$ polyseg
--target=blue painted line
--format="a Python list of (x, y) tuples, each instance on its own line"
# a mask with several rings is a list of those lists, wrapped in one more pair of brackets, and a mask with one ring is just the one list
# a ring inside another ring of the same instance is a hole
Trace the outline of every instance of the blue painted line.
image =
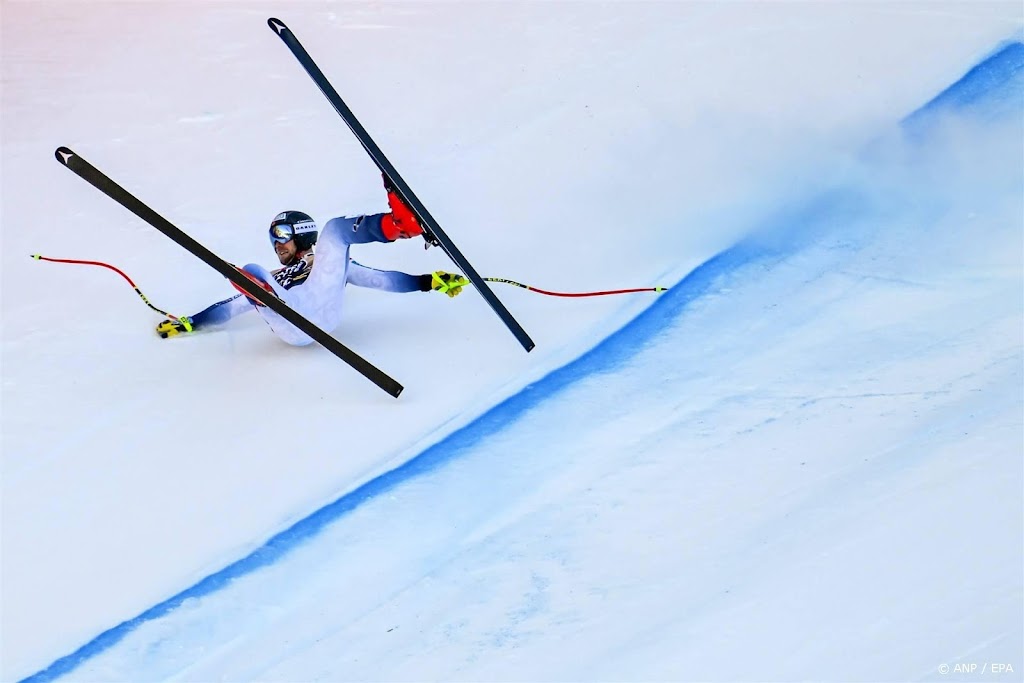
[[(257, 550), (145, 612), (106, 631), (72, 653), (25, 679), (24, 683), (50, 681), (68, 673), (121, 641), (139, 626), (170, 613), (186, 601), (215, 593), (236, 579), (273, 564), (316, 535), (325, 527), (372, 499), (460, 457), (488, 437), (516, 422), (527, 412), (586, 377), (621, 367), (676, 318), (694, 301), (712, 291), (723, 276), (755, 263), (779, 259), (798, 249), (812, 231), (805, 230), (773, 249), (758, 241), (744, 241), (708, 260), (681, 280), (625, 326), (576, 359), (527, 387), (402, 465), (370, 481), (277, 534)], [(902, 121), (903, 128), (913, 131), (929, 125), (934, 115), (949, 111), (985, 112), (986, 108), (1016, 107), (1017, 112), (1024, 107), (1024, 42), (1010, 42), (1000, 48), (939, 95)], [(813, 225), (824, 219), (857, 212), (860, 199), (854, 194), (837, 190), (767, 221), (769, 226)]]
[(918, 128), (918, 133), (929, 132), (931, 124), (939, 114), (950, 112), (969, 112), (976, 115), (988, 117), (1002, 116), (1011, 111), (1019, 111), (1024, 101), (1024, 43), (1016, 40), (1004, 44), (965, 74), (962, 78), (939, 94), (919, 109), (904, 119), (902, 126), (906, 129)]

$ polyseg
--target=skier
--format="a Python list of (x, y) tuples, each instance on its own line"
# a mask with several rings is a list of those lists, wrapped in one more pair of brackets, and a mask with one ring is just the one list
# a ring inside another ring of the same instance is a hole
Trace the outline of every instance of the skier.
[[(470, 282), (462, 276), (441, 271), (420, 275), (369, 268), (349, 259), (350, 245), (377, 242), (387, 243), (422, 235), (429, 246), (434, 238), (419, 225), (415, 216), (384, 179), (391, 213), (333, 218), (327, 222), (319, 238), (316, 224), (311, 217), (301, 211), (286, 211), (276, 216), (269, 229), (270, 240), (282, 267), (270, 272), (258, 264), (248, 264), (239, 271), (322, 329), (332, 331), (341, 320), (342, 296), (346, 284), (400, 293), (438, 291), (454, 297)], [(276, 313), (243, 292), (213, 305), (183, 320), (165, 320), (155, 327), (159, 336), (165, 338), (218, 326), (249, 310), (257, 310), (278, 336), (288, 343), (298, 345), (310, 344), (312, 339)]]

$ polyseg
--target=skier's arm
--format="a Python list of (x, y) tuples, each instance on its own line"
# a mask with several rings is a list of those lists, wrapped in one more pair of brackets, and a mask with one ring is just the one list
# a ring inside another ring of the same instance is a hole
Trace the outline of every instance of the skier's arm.
[(370, 268), (351, 260), (348, 271), (347, 284), (397, 293), (422, 292), (431, 291), (431, 275), (413, 275), (397, 271), (386, 271)]
[(236, 295), (216, 303), (191, 316), (193, 328), (198, 329), (222, 324), (242, 313), (253, 310), (253, 307), (243, 294)]
[(223, 324), (234, 317), (254, 308), (241, 293), (214, 304), (188, 318), (188, 326), (177, 320), (166, 320), (157, 325), (156, 331), (163, 338)]
[(382, 271), (364, 266), (354, 261), (350, 261), (347, 282), (357, 286), (384, 290), (397, 293), (437, 291), (452, 297), (457, 296), (469, 282), (463, 276), (442, 271), (420, 275), (413, 275), (396, 271)]

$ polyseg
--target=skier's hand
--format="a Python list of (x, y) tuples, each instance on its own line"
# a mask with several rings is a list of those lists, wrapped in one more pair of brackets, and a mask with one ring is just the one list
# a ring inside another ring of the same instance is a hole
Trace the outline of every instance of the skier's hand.
[(156, 333), (162, 338), (167, 338), (169, 337), (192, 332), (194, 329), (191, 318), (184, 317), (174, 320), (165, 320), (156, 326)]
[(447, 294), (450, 297), (454, 297), (461, 293), (463, 287), (470, 284), (469, 280), (458, 274), (453, 274), (442, 271), (437, 271), (431, 274), (431, 286), (432, 290)]

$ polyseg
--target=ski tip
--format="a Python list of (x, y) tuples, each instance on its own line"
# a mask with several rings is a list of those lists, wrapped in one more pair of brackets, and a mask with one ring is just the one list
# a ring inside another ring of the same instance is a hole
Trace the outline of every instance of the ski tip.
[(71, 157), (76, 156), (72, 150), (65, 146), (61, 146), (56, 149), (55, 154), (56, 159), (63, 164), (66, 165)]
[(283, 33), (288, 27), (280, 20), (272, 17), (268, 19), (268, 24), (272, 30), (279, 35)]

